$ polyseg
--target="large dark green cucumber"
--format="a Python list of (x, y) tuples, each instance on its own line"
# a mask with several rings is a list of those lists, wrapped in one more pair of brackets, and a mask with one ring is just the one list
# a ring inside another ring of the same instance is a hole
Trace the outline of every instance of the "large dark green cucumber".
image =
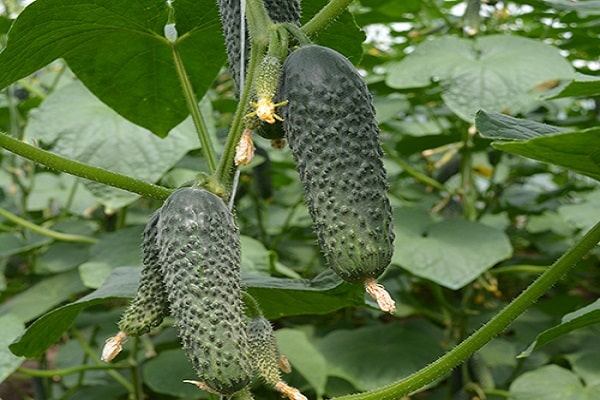
[(175, 320), (184, 350), (198, 374), (201, 384), (210, 390), (226, 395), (234, 394), (247, 386), (251, 379), (252, 373), (249, 357), (246, 326), (241, 294), (240, 273), (240, 248), (239, 233), (231, 213), (221, 198), (203, 189), (181, 188), (172, 193), (163, 205), (158, 224), (158, 243), (160, 247), (160, 261), (171, 312)]
[(310, 45), (292, 52), (285, 62), (280, 90), (281, 97), (289, 101), (288, 105), (281, 107), (285, 135), (293, 154), (305, 193), (305, 198), (321, 248), (331, 268), (346, 281), (357, 283), (378, 277), (390, 263), (393, 250), (392, 212), (387, 193), (386, 173), (382, 161), (382, 151), (379, 139), (379, 131), (371, 96), (364, 81), (355, 68), (345, 57), (333, 50), (320, 46)]
[(151, 216), (147, 224), (143, 233), (142, 248), (142, 260), (143, 266), (136, 296), (131, 302), (119, 321), (119, 330), (130, 336), (138, 336), (148, 332), (153, 328), (159, 325), (168, 313), (168, 308), (167, 297), (164, 288), (162, 273), (159, 261), (159, 248), (156, 242), (157, 234), (157, 230), (156, 226), (159, 218), (160, 209)]

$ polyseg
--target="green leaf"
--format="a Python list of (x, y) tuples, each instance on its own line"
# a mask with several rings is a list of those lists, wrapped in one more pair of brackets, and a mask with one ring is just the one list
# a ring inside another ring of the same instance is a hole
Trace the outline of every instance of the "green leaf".
[(20, 14), (10, 30), (6, 47), (0, 55), (0, 88), (32, 73), (59, 58), (64, 58), (72, 70), (96, 96), (129, 120), (147, 128), (162, 137), (187, 116), (188, 112), (176, 71), (172, 50), (175, 47), (180, 54), (198, 98), (202, 97), (214, 80), (225, 60), (225, 54), (216, 3), (210, 0), (180, 0), (173, 2), (178, 37), (173, 44), (164, 37), (164, 27), (167, 22), (169, 10), (166, 0), (150, 0), (142, 2), (125, 2), (118, 0), (105, 0), (100, 4), (95, 0), (46, 0), (33, 3)]
[(491, 112), (481, 110), (477, 112), (475, 122), (477, 129), (484, 138), (496, 140), (525, 140), (566, 131), (565, 129), (532, 121), (516, 118), (499, 113)]
[(549, 99), (553, 99), (569, 97), (592, 97), (600, 95), (600, 78), (591, 75), (577, 74), (574, 80), (566, 85), (561, 87), (559, 93), (551, 93), (546, 97)]
[(90, 250), (90, 258), (84, 263), (79, 266), (81, 277), (86, 286), (92, 288), (100, 288), (115, 268), (123, 266), (141, 266), (141, 260), (140, 241), (144, 226), (136, 226), (103, 235), (98, 243), (92, 246)]
[(33, 187), (27, 199), (27, 210), (32, 211), (36, 211), (45, 210), (49, 208), (64, 208), (68, 203), (70, 212), (82, 215), (97, 205), (97, 201), (91, 193), (83, 187), (77, 187), (77, 189), (73, 194), (73, 189), (78, 182), (78, 178), (64, 174), (58, 174), (47, 172), (35, 173), (33, 180)]
[(34, 233), (24, 238), (20, 235), (18, 236), (12, 233), (0, 233), (0, 257), (4, 257), (25, 252), (48, 244), (53, 240), (49, 237)]
[(600, 299), (593, 303), (574, 312), (565, 315), (559, 325), (546, 330), (538, 335), (533, 343), (531, 343), (527, 349), (517, 356), (521, 358), (530, 356), (532, 352), (546, 344), (563, 336), (568, 334), (573, 331), (581, 328), (600, 323)]
[[(102, 287), (74, 302), (58, 308), (44, 315), (31, 324), (25, 332), (10, 348), (14, 354), (31, 358), (36, 358), (60, 338), (64, 331), (68, 329), (81, 311), (85, 308), (119, 298), (131, 297), (136, 293), (141, 269), (128, 267), (129, 268), (116, 268)], [(64, 290), (61, 286), (56, 286), (55, 289)]]
[(317, 346), (327, 361), (330, 376), (335, 376), (345, 379), (350, 382), (359, 390), (365, 390), (374, 389), (398, 380), (423, 367), (441, 355), (442, 351), (439, 339), (439, 329), (420, 321), (412, 321), (404, 324), (394, 323), (372, 326), (349, 330), (336, 330), (317, 342)]
[(305, 333), (299, 330), (291, 329), (280, 329), (275, 332), (279, 349), (289, 360), (294, 370), (300, 373), (317, 393), (320, 396), (324, 394), (327, 381), (327, 362), (323, 356), (309, 339)]
[(65, 273), (46, 278), (38, 283), (14, 296), (0, 305), (0, 315), (13, 313), (26, 322), (31, 320), (67, 300), (73, 296), (86, 290), (80, 279), (77, 271), (70, 271)]
[(490, 35), (471, 39), (465, 39), (452, 36), (445, 36), (425, 42), (419, 46), (403, 60), (389, 65), (386, 82), (391, 88), (403, 89), (428, 86), (438, 82), (442, 89), (442, 97), (447, 106), (460, 117), (471, 123), (477, 110), (484, 109), (491, 111), (508, 111), (513, 114), (526, 110), (536, 102), (535, 87), (549, 81), (572, 79), (574, 75), (571, 65), (560, 54), (558, 49), (539, 41), (515, 36), (501, 35)]
[[(311, 280), (301, 280), (270, 278), (254, 276), (244, 276), (243, 282), (251, 294), (256, 297), (262, 307), (266, 317), (272, 319), (288, 315), (311, 314), (325, 314), (350, 305), (364, 304), (364, 291), (361, 286), (344, 284), (330, 270)], [(32, 324), (18, 341), (11, 345), (11, 349), (15, 354), (30, 357), (36, 357), (52, 345), (73, 322), (77, 316), (84, 308), (119, 298), (130, 298), (136, 295), (141, 268), (131, 267), (119, 267), (114, 269), (100, 288), (76, 301), (47, 313)], [(109, 246), (105, 242), (107, 253), (101, 252), (108, 256)], [(56, 285), (55, 290), (61, 287)]]
[(398, 265), (416, 275), (433, 281), (445, 287), (452, 289), (459, 289), (472, 281), (499, 261), (506, 259), (512, 255), (512, 248), (508, 238), (503, 232), (481, 223), (455, 219), (446, 220), (439, 222), (434, 221), (426, 213), (413, 209), (399, 208), (394, 211), (395, 251), (391, 262)]
[(548, 365), (525, 373), (518, 377), (510, 386), (510, 391), (509, 400), (591, 400), (598, 399), (600, 395), (600, 386), (590, 387), (584, 387), (578, 377), (570, 371), (555, 365)]
[[(148, 182), (155, 182), (182, 158), (190, 150), (198, 147), (198, 141), (188, 121), (173, 130), (167, 138), (161, 139), (152, 135), (146, 130), (126, 120), (102, 103), (78, 82), (74, 82), (51, 94), (44, 102), (41, 107), (33, 112), (25, 131), (26, 138), (30, 140), (39, 140), (53, 145), (52, 151), (68, 158), (127, 175)], [(119, 189), (111, 188), (95, 182), (86, 181), (86, 186), (100, 202), (110, 209), (118, 209), (135, 201), (139, 196)]]
[[(366, 36), (362, 30), (358, 27), (353, 17), (348, 11), (344, 11), (337, 19), (317, 35), (314, 41), (319, 44), (333, 49), (345, 55), (355, 65), (360, 62), (363, 53), (362, 44), (365, 40)], [(302, 3), (302, 14), (301, 23), (305, 23), (317, 13), (329, 1), (323, 0), (304, 0)]]
[(360, 285), (354, 285), (346, 284), (331, 271), (327, 270), (311, 280), (305, 279), (296, 279), (265, 277), (252, 275), (242, 275), (242, 281), (248, 288), (248, 292), (257, 299), (267, 319), (275, 319), (287, 316), (313, 314), (317, 315), (330, 313), (348, 306), (364, 305), (364, 288)]
[(200, 391), (197, 387), (191, 384), (182, 382), (186, 379), (196, 380), (197, 375), (192, 366), (181, 349), (161, 351), (157, 356), (151, 359), (144, 364), (143, 375), (144, 382), (155, 392), (172, 396), (177, 398), (194, 399), (200, 398), (204, 392)]
[(8, 314), (0, 316), (0, 325), (2, 328), (0, 331), (0, 382), (3, 382), (14, 370), (20, 366), (23, 361), (23, 359), (12, 354), (8, 348), (9, 344), (21, 333), (24, 328), (24, 324), (22, 320), (13, 314)]
[(587, 130), (561, 133), (531, 139), (524, 141), (500, 142), (494, 142), (492, 145), (500, 150), (527, 157), (540, 161), (549, 163), (570, 169), (575, 172), (600, 180), (600, 128), (592, 128)]

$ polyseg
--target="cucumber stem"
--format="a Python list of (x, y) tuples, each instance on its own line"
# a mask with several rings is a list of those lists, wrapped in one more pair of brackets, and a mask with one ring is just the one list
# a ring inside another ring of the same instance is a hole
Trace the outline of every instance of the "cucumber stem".
[(594, 247), (600, 240), (600, 220), (576, 243), (514, 300), (478, 330), (443, 356), (428, 366), (399, 381), (384, 387), (363, 393), (338, 397), (334, 400), (392, 400), (400, 398), (421, 388), (427, 384), (441, 377), (463, 362), (503, 330), (532, 305)]
[(0, 132), (0, 146), (11, 152), (27, 159), (61, 172), (65, 172), (69, 174), (139, 194), (143, 196), (160, 200), (166, 199), (173, 190), (149, 183), (127, 176), (65, 158), (25, 143), (6, 134)]
[(306, 23), (300, 29), (308, 36), (314, 35), (325, 28), (332, 22), (351, 4), (353, 0), (332, 0), (326, 5)]

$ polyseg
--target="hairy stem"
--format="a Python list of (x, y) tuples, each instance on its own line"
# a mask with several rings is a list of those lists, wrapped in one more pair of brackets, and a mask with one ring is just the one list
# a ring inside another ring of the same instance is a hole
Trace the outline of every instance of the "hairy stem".
[(419, 389), (431, 382), (441, 377), (463, 362), (483, 346), (490, 340), (501, 332), (520, 315), (532, 305), (594, 247), (600, 240), (600, 221), (574, 245), (515, 299), (482, 327), (443, 356), (428, 366), (397, 382), (379, 389), (363, 393), (338, 397), (335, 400), (391, 400), (398, 399)]
[(143, 196), (160, 200), (166, 199), (172, 190), (167, 188), (142, 181), (97, 167), (92, 166), (72, 160), (66, 158), (35, 147), (13, 138), (6, 134), (0, 133), (0, 146), (15, 154), (58, 171), (65, 172), (83, 178), (139, 194)]
[(332, 22), (351, 4), (353, 0), (330, 0), (328, 4), (326, 5), (306, 23), (301, 28), (304, 33), (309, 36), (316, 34)]

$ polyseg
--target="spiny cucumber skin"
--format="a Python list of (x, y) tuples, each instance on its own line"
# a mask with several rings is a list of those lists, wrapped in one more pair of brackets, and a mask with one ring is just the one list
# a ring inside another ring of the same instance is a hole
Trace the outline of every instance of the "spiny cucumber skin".
[(391, 262), (393, 247), (392, 211), (387, 194), (386, 174), (382, 161), (382, 150), (379, 141), (379, 132), (371, 96), (362, 78), (352, 64), (343, 56), (333, 50), (320, 46), (310, 45), (292, 52), (284, 64), (280, 93), (290, 102), (281, 108), (285, 135), (297, 165), (297, 169), (304, 188), (305, 198), (321, 248), (331, 268), (344, 280), (354, 283), (363, 283), (365, 279), (378, 277)]
[(278, 86), (282, 67), (281, 63), (277, 57), (266, 55), (261, 62), (259, 68), (259, 72), (255, 88), (257, 99), (263, 99), (272, 100), (274, 97)]
[(253, 366), (258, 375), (267, 383), (273, 386), (279, 382), (281, 377), (279, 370), (279, 360), (280, 356), (273, 330), (271, 323), (264, 318), (260, 317), (251, 319), (248, 323), (247, 331), (252, 363)]
[(239, 234), (231, 213), (219, 197), (203, 189), (183, 188), (174, 192), (163, 205), (158, 226), (158, 242), (161, 249), (160, 260), (171, 313), (176, 322), (183, 348), (203, 383), (217, 392), (228, 395), (238, 392), (250, 382), (252, 373), (246, 334), (246, 324), (241, 295), (240, 272), (240, 249)]
[(120, 331), (124, 332), (129, 336), (139, 336), (148, 332), (153, 328), (159, 325), (168, 313), (168, 309), (167, 296), (164, 289), (162, 274), (159, 261), (159, 248), (156, 243), (157, 235), (157, 224), (159, 217), (160, 210), (157, 210), (151, 217), (147, 224), (143, 233), (142, 248), (142, 262), (143, 266), (136, 296), (131, 302), (119, 321), (119, 327)]

